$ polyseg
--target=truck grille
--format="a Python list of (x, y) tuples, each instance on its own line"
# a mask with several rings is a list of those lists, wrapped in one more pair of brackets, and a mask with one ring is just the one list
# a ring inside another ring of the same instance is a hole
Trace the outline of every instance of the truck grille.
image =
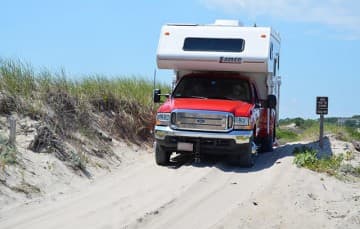
[(226, 112), (206, 111), (200, 110), (176, 110), (172, 112), (171, 121), (172, 125), (170, 126), (174, 129), (185, 130), (206, 131), (226, 132), (232, 129), (233, 119), (233, 114)]

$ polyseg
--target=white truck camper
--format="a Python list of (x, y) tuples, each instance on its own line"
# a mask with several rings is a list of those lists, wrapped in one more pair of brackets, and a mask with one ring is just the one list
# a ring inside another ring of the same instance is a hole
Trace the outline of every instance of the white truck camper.
[[(280, 35), (269, 27), (244, 27), (238, 21), (228, 20), (218, 20), (213, 24), (206, 25), (190, 24), (167, 24), (162, 27), (157, 52), (157, 64), (159, 69), (173, 69), (176, 76), (176, 87), (163, 106), (159, 108), (155, 128), (156, 162), (163, 165), (168, 163), (171, 152), (184, 153), (194, 153), (197, 158), (201, 152), (206, 153), (210, 152), (205, 143), (208, 139), (217, 149), (217, 140), (229, 140), (229, 146), (228, 151), (234, 152), (241, 164), (252, 164), (252, 155), (259, 151), (271, 151), (275, 136), (275, 128), (278, 118), (281, 79), (279, 75), (280, 61)], [(225, 85), (226, 79), (235, 77), (242, 80), (246, 80), (249, 86), (249, 101), (234, 97), (233, 101), (238, 103), (225, 105), (229, 97), (214, 95), (215, 91), (220, 91), (220, 85)], [(207, 84), (205, 78), (210, 78), (211, 83), (206, 88), (212, 87), (212, 94), (201, 94), (197, 98), (193, 96), (185, 97), (185, 91), (189, 91), (197, 84)], [(221, 121), (216, 122), (214, 118), (222, 115), (230, 118), (226, 121), (228, 126), (220, 131), (216, 126), (221, 125)], [(251, 150), (244, 153), (234, 149), (244, 143), (250, 145)], [(154, 90), (154, 102), (160, 102), (160, 90)], [(196, 82), (185, 87), (186, 80), (192, 80)], [(245, 122), (244, 126), (236, 124), (240, 119)], [(202, 76), (202, 83), (195, 83), (200, 81), (193, 80)], [(226, 148), (219, 147), (218, 153), (224, 152)], [(208, 113), (215, 113), (219, 116), (209, 117)], [(244, 106), (244, 101), (251, 106)], [(185, 144), (190, 147), (182, 148)], [(169, 118), (169, 122), (162, 121)], [(199, 101), (200, 96), (203, 100)]]

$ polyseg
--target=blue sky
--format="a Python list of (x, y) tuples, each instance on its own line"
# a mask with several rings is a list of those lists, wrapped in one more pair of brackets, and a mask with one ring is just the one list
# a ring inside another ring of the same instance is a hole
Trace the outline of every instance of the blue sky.
[[(329, 116), (351, 116), (360, 113), (360, 96), (358, 95), (360, 86), (360, 56), (360, 0), (324, 0), (320, 1), (302, 0), (192, 0), (173, 1), (157, 0), (150, 1), (80, 0), (59, 0), (55, 1), (37, 0), (0, 0), (0, 20), (2, 25), (0, 31), (0, 58), (20, 59), (30, 63), (37, 69), (46, 68), (57, 72), (63, 67), (68, 75), (75, 78), (90, 74), (99, 74), (111, 76), (131, 75), (152, 78), (153, 72), (156, 66), (155, 57), (160, 28), (166, 22), (183, 22), (205, 24), (212, 23), (217, 19), (239, 19), (246, 25), (272, 26), (280, 32), (282, 38), (281, 57), (281, 74), (283, 79), (280, 102), (281, 106), (280, 117), (296, 117), (315, 118), (315, 96), (329, 96)], [(171, 71), (160, 71), (158, 76), (161, 80), (170, 82)]]

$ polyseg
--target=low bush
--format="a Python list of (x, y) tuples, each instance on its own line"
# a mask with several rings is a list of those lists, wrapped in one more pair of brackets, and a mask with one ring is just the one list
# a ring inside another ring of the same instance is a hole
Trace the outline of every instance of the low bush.
[(0, 136), (0, 169), (4, 169), (3, 168), (8, 165), (12, 165), (17, 163), (17, 159), (16, 154), (17, 153), (16, 148), (7, 144), (7, 140), (2, 136)]
[(338, 155), (334, 155), (327, 157), (322, 158), (318, 158), (317, 151), (311, 148), (305, 146), (301, 148), (295, 148), (293, 152), (295, 156), (294, 161), (295, 164), (300, 167), (304, 167), (314, 171), (325, 173), (332, 175), (336, 175), (340, 167), (343, 160), (344, 159), (342, 154)]
[(295, 154), (294, 162), (297, 166), (302, 167), (308, 167), (308, 168), (314, 165), (317, 161), (317, 152), (311, 148), (304, 146), (300, 148), (296, 147), (293, 152), (294, 156)]
[(277, 128), (276, 132), (276, 136), (280, 141), (284, 143), (286, 142), (290, 142), (299, 140), (299, 135), (293, 131), (292, 130), (288, 130), (280, 128)]
[[(319, 137), (319, 120), (306, 120), (299, 118), (294, 119), (285, 119), (279, 121), (280, 126), (277, 130), (277, 138), (281, 140), (280, 142), (283, 143), (294, 141), (303, 140), (317, 140)], [(346, 126), (342, 126), (332, 122), (324, 122), (324, 134), (334, 134), (337, 139), (339, 140), (351, 142), (354, 141), (360, 141), (360, 132), (358, 128)], [(295, 128), (290, 129), (285, 126), (290, 124), (295, 122)]]

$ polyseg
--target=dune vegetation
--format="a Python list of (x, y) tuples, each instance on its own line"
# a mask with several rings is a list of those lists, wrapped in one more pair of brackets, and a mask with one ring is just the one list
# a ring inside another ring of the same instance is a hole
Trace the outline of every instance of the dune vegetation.
[[(83, 166), (80, 162), (82, 157), (78, 153), (68, 152), (62, 142), (69, 142), (78, 146), (80, 152), (88, 151), (82, 145), (79, 135), (84, 136), (95, 145), (99, 146), (97, 151), (109, 152), (106, 142), (111, 138), (120, 139), (137, 144), (152, 143), (152, 131), (154, 123), (154, 117), (157, 108), (152, 101), (153, 82), (143, 77), (128, 76), (108, 77), (101, 75), (94, 75), (79, 77), (68, 75), (64, 71), (52, 72), (48, 70), (36, 71), (31, 65), (19, 60), (0, 59), (0, 117), (8, 117), (15, 114), (19, 119), (27, 117), (38, 122), (36, 129), (37, 135), (28, 148), (35, 152), (54, 152), (60, 160), (71, 161), (79, 167)], [(14, 154), (15, 149), (6, 143), (7, 136), (1, 136), (0, 147), (2, 151), (0, 161), (3, 164), (15, 163)], [(155, 85), (165, 91), (170, 89), (164, 84)]]

